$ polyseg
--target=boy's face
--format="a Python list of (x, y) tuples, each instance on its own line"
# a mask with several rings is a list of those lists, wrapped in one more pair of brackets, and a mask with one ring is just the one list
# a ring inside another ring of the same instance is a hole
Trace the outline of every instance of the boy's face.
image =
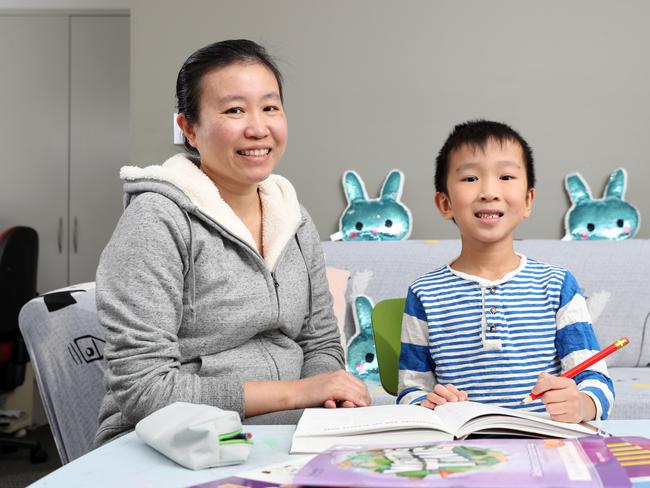
[(505, 241), (512, 241), (514, 230), (520, 222), (530, 215), (535, 194), (535, 189), (527, 189), (526, 169), (521, 146), (517, 142), (506, 141), (502, 144), (490, 138), (487, 143), (484, 151), (465, 145), (450, 153), (448, 164), (447, 193), (437, 192), (435, 196), (436, 206), (445, 219), (454, 219), (459, 228), (463, 242), (473, 241), (477, 243), (489, 244)]

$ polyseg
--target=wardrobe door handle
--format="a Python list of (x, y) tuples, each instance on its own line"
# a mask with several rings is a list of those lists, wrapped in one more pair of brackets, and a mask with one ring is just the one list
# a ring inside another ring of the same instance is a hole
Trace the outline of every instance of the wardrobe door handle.
[(60, 217), (58, 225), (57, 238), (57, 242), (58, 250), (60, 254), (62, 253), (63, 241), (63, 219), (64, 218)]
[(73, 237), (73, 249), (74, 253), (77, 253), (78, 247), (78, 221), (77, 217), (74, 218)]

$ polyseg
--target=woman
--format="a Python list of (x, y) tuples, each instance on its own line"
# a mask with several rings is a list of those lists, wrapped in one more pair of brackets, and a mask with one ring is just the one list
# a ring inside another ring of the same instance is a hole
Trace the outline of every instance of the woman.
[(235, 411), (252, 423), (295, 423), (303, 407), (365, 406), (371, 402), (365, 384), (342, 370), (343, 356), (326, 280), (319, 237), (311, 219), (298, 202), (292, 185), (285, 179), (271, 173), (284, 153), (288, 127), (283, 109), (281, 75), (264, 49), (250, 40), (233, 40), (212, 44), (193, 53), (182, 66), (177, 79), (178, 122), (195, 157), (180, 153), (159, 166), (122, 168), (121, 177), (125, 182), (126, 209), (100, 260), (97, 276), (98, 318), (107, 330), (107, 393), (101, 406), (97, 439), (99, 445), (133, 428), (140, 419), (175, 400), (208, 404)]

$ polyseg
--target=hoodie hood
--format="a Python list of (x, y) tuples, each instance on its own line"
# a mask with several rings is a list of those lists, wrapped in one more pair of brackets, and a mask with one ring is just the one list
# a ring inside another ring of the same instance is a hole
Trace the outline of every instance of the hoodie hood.
[[(145, 167), (125, 166), (121, 168), (120, 177), (124, 182), (125, 206), (129, 204), (131, 198), (137, 194), (150, 191), (162, 194), (171, 199), (187, 212), (212, 220), (233, 236), (244, 242), (253, 249), (257, 249), (252, 234), (228, 204), (222, 198), (217, 187), (207, 175), (201, 171), (196, 160), (186, 154), (177, 154), (160, 165), (154, 165)], [(272, 270), (288, 241), (293, 238), (302, 220), (301, 210), (295, 190), (289, 181), (281, 176), (273, 174), (259, 184), (259, 192), (262, 205), (263, 220), (262, 225), (262, 239), (264, 250), (264, 260), (268, 268)]]

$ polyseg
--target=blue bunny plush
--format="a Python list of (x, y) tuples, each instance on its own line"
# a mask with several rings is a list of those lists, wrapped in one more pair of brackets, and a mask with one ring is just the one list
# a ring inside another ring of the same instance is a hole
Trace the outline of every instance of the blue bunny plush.
[(363, 181), (355, 171), (349, 170), (343, 174), (343, 186), (348, 204), (340, 219), (340, 233), (331, 236), (335, 241), (335, 235), (344, 240), (397, 240), (406, 239), (410, 235), (412, 218), (410, 210), (400, 201), (403, 187), (404, 176), (400, 170), (393, 170), (389, 172), (382, 186), (380, 197), (376, 199), (369, 199)]
[(624, 169), (618, 168), (612, 172), (601, 199), (593, 199), (589, 187), (579, 173), (571, 173), (565, 177), (565, 186), (573, 205), (565, 216), (565, 233), (564, 240), (620, 240), (632, 237), (637, 233), (640, 225), (640, 215), (638, 210), (632, 205), (624, 200), (626, 186), (627, 174)]
[(374, 306), (370, 298), (364, 295), (359, 295), (355, 297), (353, 310), (354, 321), (356, 328), (356, 333), (350, 338), (347, 348), (347, 353), (346, 370), (364, 381), (368, 381), (379, 382), (379, 372), (374, 338), (371, 319), (372, 311)]

